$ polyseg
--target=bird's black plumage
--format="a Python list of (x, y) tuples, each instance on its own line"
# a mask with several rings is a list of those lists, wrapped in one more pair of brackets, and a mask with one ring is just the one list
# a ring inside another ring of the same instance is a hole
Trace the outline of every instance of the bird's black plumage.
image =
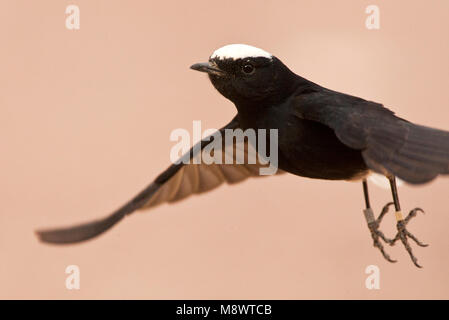
[[(220, 69), (228, 70), (226, 75), (211, 73), (210, 78), (215, 87), (226, 97), (235, 103), (238, 111), (238, 118), (243, 128), (279, 129), (279, 167), (284, 170), (302, 176), (324, 179), (351, 179), (362, 176), (368, 169), (386, 175), (396, 176), (409, 183), (424, 183), (430, 181), (440, 174), (449, 174), (449, 132), (430, 128), (414, 124), (398, 117), (391, 111), (380, 104), (324, 88), (293, 73), (276, 57), (271, 58), (223, 59), (213, 63)], [(254, 64), (256, 71), (250, 75), (245, 75), (241, 68), (248, 63)]]
[[(409, 183), (423, 183), (434, 179), (438, 174), (449, 174), (449, 132), (416, 125), (400, 118), (380, 104), (324, 88), (295, 74), (274, 56), (223, 57), (215, 56), (206, 63), (192, 65), (192, 69), (207, 72), (214, 87), (224, 96), (234, 103), (238, 112), (235, 118), (226, 126), (221, 129), (278, 129), (279, 168), (295, 175), (319, 179), (348, 180), (360, 178), (373, 171), (392, 177), (396, 176)], [(53, 243), (70, 243), (89, 239), (103, 232), (135, 210), (153, 206), (160, 203), (177, 201), (193, 194), (211, 190), (224, 182), (233, 183), (242, 181), (251, 176), (258, 176), (256, 168), (261, 165), (228, 165), (184, 164), (173, 164), (137, 196), (111, 215), (101, 220), (68, 228), (39, 231), (40, 240)], [(205, 138), (200, 143), (203, 149), (211, 140)], [(196, 157), (192, 149), (185, 157)]]

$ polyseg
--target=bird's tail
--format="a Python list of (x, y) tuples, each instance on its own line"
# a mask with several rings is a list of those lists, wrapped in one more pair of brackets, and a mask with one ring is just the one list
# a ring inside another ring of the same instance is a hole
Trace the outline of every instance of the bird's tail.
[(388, 162), (388, 170), (399, 178), (409, 183), (418, 184), (431, 181), (439, 175), (449, 174), (449, 132), (407, 122), (405, 125), (407, 131), (407, 135), (402, 145), (396, 149), (394, 153), (390, 158)]

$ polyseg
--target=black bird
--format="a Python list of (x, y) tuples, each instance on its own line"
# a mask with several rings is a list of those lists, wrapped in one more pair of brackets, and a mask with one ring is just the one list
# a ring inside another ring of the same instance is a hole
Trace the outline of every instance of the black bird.
[[(414, 209), (404, 218), (401, 211), (396, 184), (396, 177), (412, 184), (421, 184), (431, 181), (439, 175), (449, 173), (449, 132), (414, 124), (397, 116), (381, 104), (327, 89), (295, 74), (276, 57), (260, 49), (248, 45), (235, 44), (222, 47), (214, 52), (207, 63), (192, 64), (192, 69), (207, 73), (214, 87), (225, 97), (233, 102), (237, 109), (237, 114), (220, 132), (230, 129), (278, 129), (278, 173), (285, 172), (304, 177), (333, 180), (362, 180), (366, 206), (364, 212), (374, 243), (388, 261), (394, 262), (384, 250), (381, 240), (392, 246), (400, 239), (415, 265), (420, 267), (409, 245), (409, 238), (421, 246), (425, 246), (405, 228), (407, 224), (421, 209)], [(210, 190), (225, 182), (234, 183), (242, 181), (251, 176), (257, 177), (261, 162), (254, 164), (173, 164), (156, 178), (151, 184), (118, 210), (105, 218), (73, 227), (38, 231), (39, 240), (51, 243), (70, 243), (82, 241), (95, 237), (110, 228), (125, 216), (137, 210), (151, 207), (164, 202), (173, 202), (194, 194)], [(385, 206), (376, 220), (370, 205), (366, 177), (373, 172), (382, 174), (389, 180), (393, 201)], [(392, 239), (387, 238), (379, 229), (379, 224), (391, 205), (395, 207), (397, 223), (397, 235)], [(201, 148), (193, 148), (182, 157), (190, 160), (215, 139), (207, 137), (198, 143)]]

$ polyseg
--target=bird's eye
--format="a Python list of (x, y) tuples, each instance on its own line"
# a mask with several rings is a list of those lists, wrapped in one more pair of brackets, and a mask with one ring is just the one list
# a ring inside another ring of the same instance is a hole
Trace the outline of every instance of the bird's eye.
[(246, 74), (251, 74), (255, 71), (255, 67), (251, 64), (245, 64), (244, 66), (243, 64), (242, 71)]

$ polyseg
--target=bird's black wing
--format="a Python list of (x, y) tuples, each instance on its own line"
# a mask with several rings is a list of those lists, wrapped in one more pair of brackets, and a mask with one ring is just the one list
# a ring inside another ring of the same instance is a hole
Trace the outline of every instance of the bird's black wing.
[[(193, 194), (199, 194), (213, 189), (225, 182), (232, 184), (240, 182), (252, 176), (256, 177), (260, 176), (259, 169), (264, 166), (256, 159), (248, 160), (254, 153), (248, 151), (250, 147), (246, 140), (242, 143), (235, 139), (231, 142), (225, 141), (224, 129), (236, 129), (240, 127), (236, 116), (229, 124), (219, 130), (224, 152), (222, 154), (224, 160), (226, 152), (232, 151), (235, 160), (237, 149), (245, 155), (245, 164), (236, 164), (236, 160), (232, 164), (226, 164), (223, 160), (221, 165), (215, 163), (207, 164), (203, 162), (197, 164), (192, 160), (201, 154), (201, 151), (216, 138), (214, 134), (198, 142), (200, 148), (193, 148), (180, 159), (191, 160), (188, 164), (181, 163), (172, 165), (163, 172), (149, 185), (126, 204), (108, 216), (102, 219), (66, 228), (61, 228), (37, 231), (38, 238), (44, 242), (61, 244), (78, 242), (90, 239), (104, 232), (109, 229), (127, 215), (139, 209), (150, 208), (162, 203), (179, 201)], [(279, 169), (276, 173), (282, 173)]]
[(394, 175), (407, 182), (416, 184), (428, 182), (440, 174), (449, 174), (449, 132), (414, 124), (395, 116), (393, 112), (384, 107), (380, 104), (322, 88), (306, 93), (298, 93), (291, 102), (294, 114), (303, 119), (319, 122), (333, 129), (337, 137), (347, 146), (354, 149), (361, 150), (364, 159), (368, 167), (374, 171), (386, 175)]

